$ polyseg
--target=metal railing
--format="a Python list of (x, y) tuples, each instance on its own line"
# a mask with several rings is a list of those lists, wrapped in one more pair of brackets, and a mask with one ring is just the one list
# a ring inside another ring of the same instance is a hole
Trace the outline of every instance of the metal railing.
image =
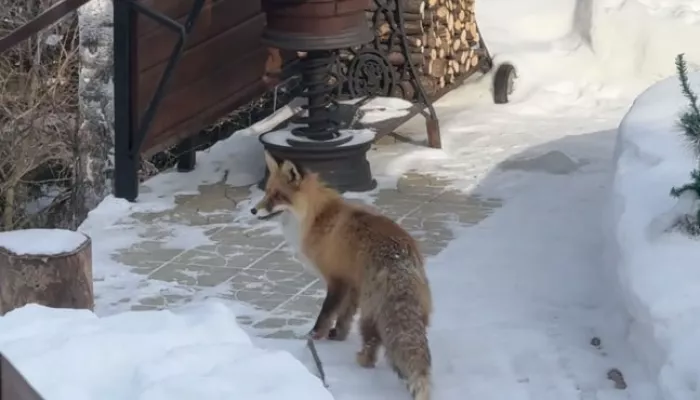
[[(140, 165), (140, 150), (160, 104), (167, 91), (167, 86), (182, 55), (186, 39), (198, 18), (206, 0), (195, 0), (183, 25), (163, 14), (145, 7), (134, 0), (114, 0), (114, 79), (115, 139), (115, 162), (114, 193), (115, 197), (135, 201), (138, 195), (138, 172)], [(136, 89), (133, 78), (137, 75), (134, 53), (136, 39), (134, 26), (138, 13), (179, 34), (178, 40), (174, 46), (157, 86), (140, 121), (135, 121), (133, 100)]]
[[(114, 60), (114, 97), (115, 125), (114, 196), (134, 201), (138, 195), (138, 172), (140, 165), (140, 149), (161, 102), (167, 91), (167, 85), (183, 52), (185, 41), (201, 12), (206, 0), (195, 0), (184, 24), (178, 22), (133, 0), (114, 0), (113, 42)], [(179, 37), (170, 55), (164, 71), (143, 115), (139, 121), (135, 121), (133, 100), (137, 89), (134, 84), (136, 73), (136, 44), (135, 29), (138, 13), (177, 33)], [(28, 39), (88, 2), (90, 0), (62, 0), (57, 3), (30, 21), (0, 39), (0, 55), (9, 49)]]

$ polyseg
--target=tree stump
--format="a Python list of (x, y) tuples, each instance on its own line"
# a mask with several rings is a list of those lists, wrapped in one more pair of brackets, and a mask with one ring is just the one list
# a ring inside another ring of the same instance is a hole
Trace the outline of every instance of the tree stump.
[(0, 232), (0, 315), (30, 303), (35, 303), (49, 307), (62, 308), (93, 309), (94, 303), (92, 271), (91, 239), (84, 234), (68, 230), (50, 229), (28, 229), (5, 232)]

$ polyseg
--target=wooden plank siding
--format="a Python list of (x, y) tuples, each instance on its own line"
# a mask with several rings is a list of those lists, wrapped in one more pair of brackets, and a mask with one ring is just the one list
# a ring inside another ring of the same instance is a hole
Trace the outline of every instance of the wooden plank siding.
[[(268, 50), (261, 44), (260, 39), (266, 20), (259, 0), (209, 0), (205, 4), (200, 17), (186, 41), (183, 54), (176, 67), (141, 149), (144, 156), (149, 156), (170, 146), (212, 124), (222, 117), (264, 93), (266, 88), (262, 81)], [(134, 85), (137, 89), (132, 102), (137, 121), (142, 117), (155, 90), (178, 37), (176, 33), (159, 25), (145, 16), (139, 15), (136, 27), (137, 48), (136, 52), (138, 73)], [(142, 0), (143, 4), (183, 24), (194, 0)]]

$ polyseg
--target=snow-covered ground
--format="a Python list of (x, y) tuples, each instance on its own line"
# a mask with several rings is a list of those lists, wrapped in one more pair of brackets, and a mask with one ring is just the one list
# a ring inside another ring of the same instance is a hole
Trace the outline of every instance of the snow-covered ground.
[(319, 379), (310, 374), (302, 364), (287, 352), (261, 349), (253, 344), (250, 338), (239, 326), (228, 308), (218, 303), (203, 303), (182, 308), (175, 313), (168, 310), (133, 312), (99, 318), (89, 311), (52, 309), (36, 305), (29, 305), (10, 312), (0, 319), (0, 350), (46, 400), (120, 400), (227, 399), (242, 398), (251, 400), (294, 399), (327, 400), (333, 399)]
[[(672, 81), (647, 93), (624, 122), (616, 165), (612, 161), (618, 125), (635, 97), (648, 85), (674, 74), (674, 55), (684, 52), (691, 64), (700, 62), (700, 6), (696, 0), (485, 0), (477, 2), (477, 16), (484, 39), (497, 61), (512, 61), (520, 74), (511, 104), (494, 106), (489, 92), (490, 76), (472, 81), (443, 98), (438, 104), (444, 150), (422, 149), (402, 143), (371, 154), (372, 168), (385, 184), (410, 169), (451, 178), (454, 189), (501, 198), (504, 205), (480, 224), (455, 231), (456, 239), (440, 254), (427, 260), (435, 301), (435, 317), (429, 334), (433, 349), (436, 399), (637, 400), (697, 398), (696, 331), (700, 325), (693, 315), (696, 299), (693, 289), (700, 278), (690, 268), (695, 252), (690, 241), (676, 235), (647, 238), (648, 222), (674, 204), (667, 190), (685, 181), (693, 160), (680, 155), (680, 143), (667, 124), (681, 101)], [(84, 312), (48, 311), (30, 307), (0, 319), (0, 347), (51, 400), (81, 397), (49, 386), (55, 381), (45, 368), (64, 365), (66, 356), (78, 357), (72, 371), (86, 373), (95, 380), (84, 390), (114, 391), (129, 398), (216, 398), (217, 393), (192, 393), (187, 376), (231, 396), (254, 398), (253, 388), (277, 389), (274, 376), (246, 364), (259, 363), (280, 376), (280, 391), (297, 379), (321, 397), (328, 395), (309, 373), (298, 375), (298, 366), (289, 357), (253, 349), (232, 320), (231, 311), (215, 306), (209, 323), (200, 309), (176, 318), (171, 313), (125, 313), (98, 319)], [(189, 175), (169, 174), (154, 178), (136, 205), (108, 199), (82, 227), (94, 240), (96, 289), (105, 304), (130, 292), (135, 298), (162, 289), (164, 282), (144, 282), (109, 257), (112, 250), (139, 241), (139, 228), (109, 227), (129, 212), (173, 208), (175, 194), (196, 193), (200, 184), (220, 180), (224, 164), (240, 172), (230, 184), (249, 184), (262, 170), (260, 150), (255, 137), (259, 128), (235, 136), (200, 155), (198, 169)], [(352, 362), (359, 337), (352, 335), (347, 344), (323, 343), (318, 346), (327, 370), (332, 396), (336, 399), (406, 400), (406, 393), (383, 363), (374, 371), (361, 370)], [(303, 342), (254, 339), (258, 346), (288, 350), (314, 371)], [(610, 188), (625, 191), (624, 209), (606, 220), (617, 224), (600, 226)], [(620, 244), (620, 273), (604, 254), (611, 231)], [(173, 241), (207, 241), (200, 227), (193, 226), (173, 233)], [(38, 334), (28, 320), (36, 313), (55, 324)], [(423, 121), (416, 118), (401, 131), (425, 136)], [(224, 392), (240, 384), (250, 392)], [(54, 364), (39, 357), (50, 349)], [(270, 391), (258, 398), (280, 398)], [(87, 358), (86, 353), (99, 353), (101, 358)], [(255, 170), (245, 169), (252, 159)], [(157, 362), (165, 366), (149, 370)]]
[[(697, 399), (700, 395), (700, 313), (700, 270), (696, 269), (700, 261), (700, 242), (678, 231), (668, 231), (679, 212), (691, 212), (687, 205), (668, 196), (671, 186), (680, 186), (688, 182), (690, 171), (697, 166), (697, 159), (676, 124), (681, 111), (686, 109), (688, 103), (681, 93), (677, 78), (672, 77), (651, 87), (639, 97), (621, 123), (615, 154), (615, 170), (611, 201), (606, 218), (610, 256), (617, 269), (624, 295), (634, 320), (630, 330), (631, 341), (650, 367), (666, 398), (674, 400)], [(700, 73), (690, 77), (696, 92), (700, 90)]]

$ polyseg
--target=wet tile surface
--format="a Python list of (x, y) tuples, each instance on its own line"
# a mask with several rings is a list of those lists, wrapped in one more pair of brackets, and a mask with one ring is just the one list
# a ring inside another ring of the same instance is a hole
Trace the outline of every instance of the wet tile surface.
[[(239, 321), (259, 334), (270, 337), (293, 337), (302, 335), (309, 330), (316, 317), (325, 292), (325, 285), (317, 276), (304, 268), (287, 246), (275, 222), (260, 222), (246, 215), (255, 194), (246, 189), (232, 188), (222, 184), (200, 186), (200, 195), (178, 196), (175, 208), (161, 212), (132, 214), (132, 223), (145, 225), (140, 243), (114, 253), (114, 260), (131, 267), (132, 271), (158, 282), (176, 283), (183, 289), (176, 294), (165, 294), (141, 299), (132, 310), (162, 309), (204, 297), (215, 297), (233, 302), (241, 302), (259, 312), (249, 314), (240, 313)], [(453, 227), (474, 225), (486, 218), (501, 205), (499, 200), (471, 196), (449, 189), (449, 182), (435, 177), (410, 173), (402, 177), (394, 189), (382, 189), (371, 195), (372, 205), (401, 224), (416, 238), (426, 256), (436, 255), (454, 239)], [(172, 245), (172, 230), (178, 226), (200, 228), (203, 244), (181, 240)]]

